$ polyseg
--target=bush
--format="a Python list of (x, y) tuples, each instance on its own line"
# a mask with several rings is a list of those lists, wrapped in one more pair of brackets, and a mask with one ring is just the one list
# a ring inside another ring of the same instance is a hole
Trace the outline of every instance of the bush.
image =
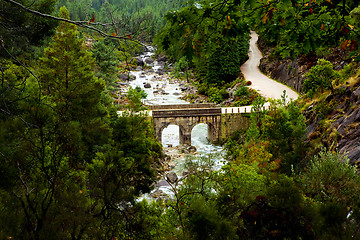
[(250, 95), (250, 91), (249, 90), (245, 85), (241, 85), (235, 92), (234, 95), (237, 97), (246, 97)]
[(305, 80), (303, 86), (303, 91), (311, 96), (313, 96), (316, 92), (325, 90), (332, 89), (332, 81), (339, 77), (340, 76), (338, 72), (333, 69), (333, 67), (332, 63), (328, 61), (323, 59), (319, 59), (316, 66), (312, 67), (309, 72), (305, 74), (306, 79)]

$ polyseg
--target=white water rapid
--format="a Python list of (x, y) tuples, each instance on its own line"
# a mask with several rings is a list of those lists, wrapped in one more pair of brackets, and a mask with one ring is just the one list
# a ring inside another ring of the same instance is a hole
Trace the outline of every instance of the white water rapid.
[[(135, 76), (135, 79), (129, 81), (127, 86), (123, 86), (122, 92), (126, 92), (131, 85), (132, 88), (141, 87), (147, 94), (147, 98), (143, 102), (144, 104), (149, 105), (187, 104), (189, 103), (181, 99), (182, 95), (181, 87), (184, 87), (184, 83), (172, 77), (163, 71), (164, 63), (150, 60), (154, 50), (148, 46), (149, 51), (146, 52), (139, 56), (150, 68), (137, 68), (137, 70), (131, 71), (129, 75)], [(183, 147), (179, 146), (179, 126), (171, 125), (164, 129), (162, 136), (163, 151), (172, 158), (169, 165), (172, 169), (170, 169), (171, 172), (175, 172), (180, 179), (186, 169), (184, 169), (184, 164), (188, 156), (196, 157), (209, 156), (215, 161), (215, 169), (219, 169), (223, 164), (224, 159), (222, 156), (222, 147), (211, 144), (207, 139), (207, 124), (198, 124), (193, 128), (191, 143), (196, 148), (196, 152), (191, 154)], [(158, 182), (151, 195), (153, 198), (164, 197), (163, 193), (172, 196), (171, 188), (164, 178)], [(147, 194), (144, 198), (150, 198)]]

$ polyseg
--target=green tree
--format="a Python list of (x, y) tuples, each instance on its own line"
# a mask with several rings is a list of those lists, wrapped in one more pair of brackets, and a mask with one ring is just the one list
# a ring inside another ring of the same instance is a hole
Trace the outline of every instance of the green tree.
[(264, 40), (274, 46), (283, 58), (290, 57), (294, 58), (301, 54), (306, 54), (315, 52), (318, 47), (330, 47), (337, 46), (347, 40), (355, 41), (359, 41), (358, 28), (353, 26), (354, 19), (350, 17), (350, 12), (359, 5), (357, 2), (352, 0), (334, 1), (321, 0), (319, 1), (291, 1), (284, 0), (280, 1), (258, 2), (258, 9), (252, 15), (252, 20), (257, 32), (261, 35)]
[(244, 22), (242, 17), (239, 13), (237, 7), (240, 7), (240, 3), (220, 1), (202, 1), (200, 2), (189, 2), (187, 6), (178, 11), (169, 12), (165, 17), (167, 24), (158, 34), (155, 41), (160, 50), (164, 51), (174, 59), (179, 61), (184, 55), (188, 62), (195, 66), (199, 74), (209, 82), (220, 84), (234, 80), (239, 72), (239, 67), (247, 58), (249, 28)]
[(333, 68), (333, 67), (332, 63), (328, 61), (323, 59), (319, 59), (316, 66), (313, 66), (310, 70), (310, 71), (305, 74), (305, 78), (306, 78), (303, 85), (303, 91), (311, 96), (313, 96), (315, 93), (330, 89), (332, 90), (333, 88), (332, 82), (337, 78), (340, 78), (340, 74), (336, 71)]
[(360, 218), (359, 206), (360, 178), (355, 167), (350, 165), (347, 158), (340, 154), (322, 150), (319, 155), (315, 156), (307, 170), (302, 176), (302, 182), (305, 188), (306, 194), (320, 204), (319, 213), (321, 219), (318, 230), (322, 238), (320, 239), (343, 239), (356, 238), (360, 237), (358, 229)]
[[(103, 109), (99, 106), (102, 92), (104, 89), (104, 85), (103, 81), (96, 78), (93, 71), (94, 63), (90, 53), (84, 49), (83, 40), (79, 37), (79, 33), (76, 26), (65, 22), (63, 22), (57, 29), (57, 34), (53, 36), (53, 41), (48, 48), (45, 49), (45, 56), (40, 59), (40, 79), (46, 94), (55, 102), (58, 113), (64, 120), (84, 120), (98, 115)], [(68, 19), (68, 11), (64, 7), (60, 9), (60, 16)]]
[(96, 62), (97, 68), (98, 66), (97, 73), (97, 77), (104, 79), (108, 90), (112, 90), (116, 84), (117, 64), (115, 52), (115, 46), (105, 44), (104, 41), (100, 40), (93, 44), (91, 51)]

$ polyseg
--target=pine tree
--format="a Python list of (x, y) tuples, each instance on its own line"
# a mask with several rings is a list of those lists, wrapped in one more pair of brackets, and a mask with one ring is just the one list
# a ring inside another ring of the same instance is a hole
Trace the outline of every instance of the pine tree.
[[(45, 57), (41, 58), (41, 67), (40, 74), (45, 93), (56, 103), (56, 110), (63, 120), (83, 120), (92, 116), (97, 116), (99, 112), (101, 95), (104, 89), (104, 83), (95, 77), (93, 69), (94, 62), (90, 53), (84, 48), (83, 41), (80, 37), (76, 26), (64, 21), (57, 29), (52, 42), (49, 47), (45, 49)], [(68, 18), (69, 14), (66, 8), (62, 6), (60, 13), (62, 18)]]

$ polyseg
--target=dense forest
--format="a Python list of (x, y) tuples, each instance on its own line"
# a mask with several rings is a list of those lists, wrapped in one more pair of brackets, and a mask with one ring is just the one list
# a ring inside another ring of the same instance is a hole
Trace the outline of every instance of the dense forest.
[[(360, 115), (360, 6), (357, 0), (206, 0), (200, 1), (146, 0), (1, 0), (0, 8), (0, 239), (244, 239), (360, 239), (360, 176), (356, 168), (359, 163)], [(234, 106), (252, 104), (254, 109), (249, 118), (250, 124), (248, 130), (237, 132), (224, 143), (226, 162), (220, 170), (214, 170), (213, 156), (203, 156), (195, 161), (190, 157), (186, 159), (186, 175), (168, 183), (172, 188), (174, 197), (153, 201), (141, 200), (140, 196), (151, 191), (163, 172), (162, 163), (165, 158), (161, 143), (156, 139), (151, 120), (140, 113), (142, 92), (131, 88), (127, 94), (127, 106), (114, 105), (120, 73), (126, 73), (137, 64), (133, 57), (142, 52), (145, 44), (156, 44), (158, 55), (166, 55), (174, 75), (197, 86), (199, 95), (206, 95), (209, 102), (223, 103), (229, 96), (228, 88), (238, 86)], [(293, 63), (298, 63), (303, 71), (299, 100), (287, 103), (284, 98), (270, 101), (270, 109), (262, 110), (266, 100), (248, 88), (239, 68), (247, 59), (250, 30), (255, 30), (260, 36), (262, 50), (267, 52), (266, 60), (293, 71)], [(127, 114), (120, 116), (116, 113), (119, 107), (128, 109)]]

